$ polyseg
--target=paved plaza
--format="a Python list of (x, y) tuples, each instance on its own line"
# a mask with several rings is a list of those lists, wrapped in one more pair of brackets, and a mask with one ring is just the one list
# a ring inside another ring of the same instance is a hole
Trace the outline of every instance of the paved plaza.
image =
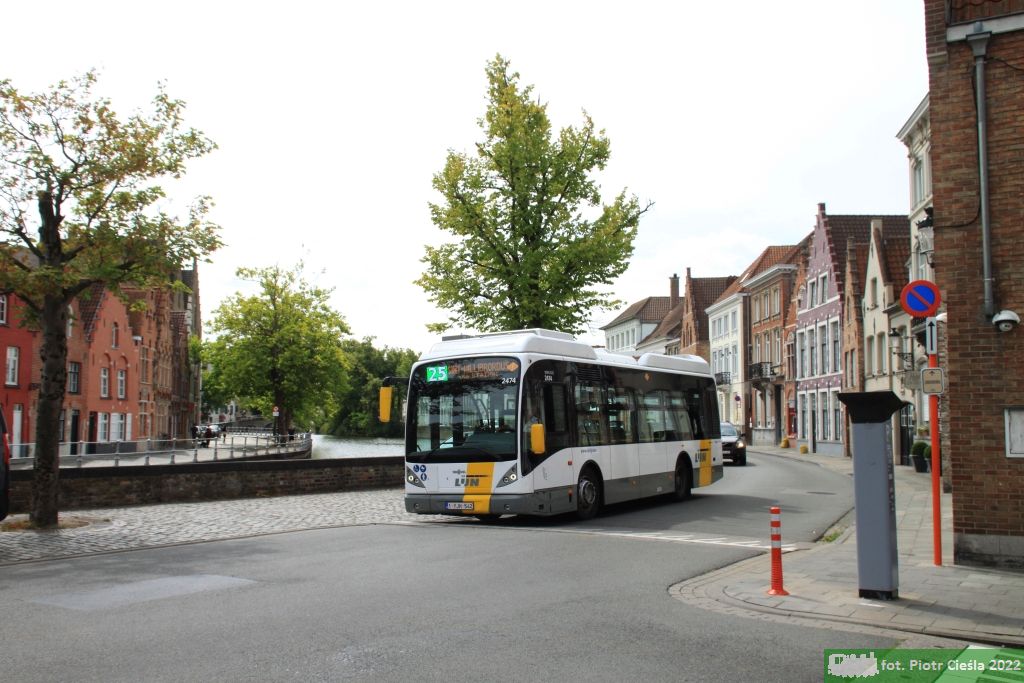
[[(896, 497), (899, 555), (899, 599), (891, 602), (858, 598), (856, 540), (852, 514), (834, 541), (790, 546), (783, 559), (784, 584), (789, 596), (769, 596), (770, 566), (768, 552), (671, 587), (672, 596), (705, 608), (756, 618), (831, 625), (845, 629), (874, 628), (1024, 648), (1024, 573), (954, 566), (952, 562), (951, 495), (942, 495), (943, 535), (943, 566), (933, 564), (930, 476), (905, 467), (896, 467)], [(164, 504), (67, 512), (61, 518), (82, 526), (46, 532), (26, 531), (0, 533), (0, 565), (305, 530), (356, 525), (438, 523), (437, 519), (405, 513), (402, 488), (389, 489), (191, 503)], [(847, 474), (853, 470), (849, 459), (758, 447), (756, 451), (770, 456), (800, 459)], [(601, 529), (581, 528), (578, 533), (602, 533)], [(701, 542), (700, 538), (679, 538), (683, 542)], [(560, 527), (558, 533), (575, 532), (572, 528)]]

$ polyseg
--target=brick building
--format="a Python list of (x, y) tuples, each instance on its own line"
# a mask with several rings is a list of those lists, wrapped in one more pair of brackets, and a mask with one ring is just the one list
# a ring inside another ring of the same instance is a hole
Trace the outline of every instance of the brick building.
[(939, 358), (948, 373), (942, 447), (949, 452), (953, 501), (954, 558), (957, 563), (1024, 567), (1024, 328), (1001, 331), (993, 325), (994, 314), (1001, 311), (1024, 312), (1024, 166), (1021, 162), (1024, 97), (1024, 0), (973, 3), (925, 0), (925, 13), (929, 83), (936, 280), (946, 303), (946, 358)]
[[(0, 294), (0, 345), (3, 349), (4, 367), (4, 381), (0, 391), (0, 408), (3, 412), (12, 444), (19, 444), (27, 440), (30, 432), (29, 411), (33, 401), (32, 372), (33, 363), (38, 364), (38, 354), (34, 353), (33, 334), (21, 326), (25, 311), (25, 304), (14, 295)], [(12, 452), (13, 456), (21, 455), (17, 447)]]
[(699, 278), (692, 278), (691, 269), (687, 267), (685, 280), (686, 290), (681, 328), (680, 353), (700, 356), (710, 363), (710, 346), (708, 317), (706, 311), (722, 294), (738, 276)]
[(750, 396), (751, 416), (750, 420), (751, 442), (756, 445), (778, 445), (785, 434), (786, 417), (784, 388), (785, 380), (785, 366), (783, 341), (790, 301), (793, 295), (798, 261), (803, 249), (801, 245), (769, 246), (751, 266), (744, 280), (744, 287), (749, 295), (750, 341), (750, 363), (746, 375), (750, 382)]

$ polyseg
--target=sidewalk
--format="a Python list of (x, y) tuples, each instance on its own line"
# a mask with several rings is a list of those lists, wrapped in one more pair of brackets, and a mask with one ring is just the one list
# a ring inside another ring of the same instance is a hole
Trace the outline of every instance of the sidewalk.
[[(1024, 647), (1024, 573), (957, 566), (953, 565), (951, 494), (942, 494), (941, 509), (943, 566), (934, 565), (932, 525), (931, 473), (917, 473), (911, 467), (896, 466), (895, 477), (899, 580), (897, 601), (864, 600), (859, 595), (855, 517), (852, 512), (841, 522), (849, 525), (833, 543), (818, 542), (813, 548), (786, 553), (783, 557), (784, 587), (789, 596), (771, 596), (766, 593), (771, 584), (769, 555), (758, 556), (672, 587), (671, 591), (677, 598), (714, 610), (796, 622), (814, 619), (1015, 647)], [(802, 454), (796, 450), (758, 446), (753, 452), (815, 463), (841, 473), (852, 474), (852, 461), (844, 457)], [(782, 537), (785, 543), (785, 510), (783, 506)]]

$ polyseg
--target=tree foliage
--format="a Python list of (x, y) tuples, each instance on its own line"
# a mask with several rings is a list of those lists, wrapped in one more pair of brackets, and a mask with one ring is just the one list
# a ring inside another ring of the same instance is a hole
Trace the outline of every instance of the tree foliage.
[(585, 112), (581, 128), (565, 128), (554, 138), (545, 105), (531, 99), (532, 86), (520, 87), (518, 73), (509, 73), (509, 62), (499, 56), (487, 65), (488, 104), (485, 116), (478, 122), (485, 136), (473, 155), (450, 152), (443, 170), (434, 176), (433, 185), (445, 201), (430, 206), (433, 223), (456, 240), (436, 247), (426, 246), (426, 272), (416, 281), (438, 306), (451, 312), (451, 321), (429, 326), (438, 332), (454, 323), (482, 331), (542, 327), (578, 332), (583, 331), (593, 308), (612, 308), (620, 303), (601, 290), (627, 269), (640, 217), (651, 205), (640, 208), (637, 198), (621, 191), (610, 205), (603, 205), (594, 172), (604, 169), (610, 155), (610, 141)]
[(237, 271), (237, 277), (255, 282), (259, 288), (259, 294), (248, 296), (238, 293), (223, 302), (214, 313), (210, 329), (217, 338), (205, 345), (203, 361), (213, 368), (204, 378), (204, 392), (212, 392), (222, 403), (234, 398), (266, 415), (272, 414), (273, 405), (280, 407), (276, 427), (280, 433), (295, 424), (305, 427), (329, 414), (337, 388), (343, 380), (342, 338), (349, 330), (343, 316), (329, 306), (330, 290), (311, 285), (303, 279), (303, 268), (301, 264), (289, 271), (276, 266), (258, 269), (242, 268)]
[(217, 227), (206, 220), (209, 198), (198, 198), (184, 221), (162, 210), (166, 195), (158, 181), (181, 177), (188, 161), (209, 153), (216, 146), (201, 133), (183, 124), (184, 102), (170, 98), (159, 86), (150, 112), (119, 118), (108, 99), (95, 95), (96, 73), (91, 72), (39, 94), (22, 94), (7, 80), (0, 80), (0, 292), (16, 294), (26, 305), (31, 323), (42, 331), (42, 371), (37, 410), (36, 452), (31, 519), (36, 526), (51, 527), (58, 523), (58, 459), (59, 418), (65, 391), (67, 359), (66, 327), (68, 304), (96, 283), (121, 296), (125, 288), (168, 286), (173, 272), (220, 247)]
[(375, 348), (371, 337), (362, 340), (347, 339), (343, 341), (344, 378), (336, 395), (337, 409), (326, 429), (327, 433), (337, 436), (386, 436), (401, 437), (403, 433), (402, 422), (395, 420), (383, 425), (378, 418), (379, 399), (377, 395), (384, 377), (408, 377), (413, 364), (419, 356), (411, 349)]

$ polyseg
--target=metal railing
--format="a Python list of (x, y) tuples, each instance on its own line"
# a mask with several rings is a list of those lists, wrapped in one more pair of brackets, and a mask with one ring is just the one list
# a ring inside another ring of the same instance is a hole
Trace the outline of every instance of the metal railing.
[[(312, 435), (308, 433), (276, 435), (266, 430), (254, 430), (250, 432), (232, 432), (208, 439), (201, 436), (195, 439), (150, 439), (131, 441), (101, 442), (62, 442), (59, 446), (59, 467), (158, 465), (193, 463), (279, 455), (283, 456), (312, 450)], [(36, 443), (11, 444), (11, 469), (33, 469)]]
[(719, 372), (715, 374), (715, 380), (717, 385), (731, 385), (731, 372)]

